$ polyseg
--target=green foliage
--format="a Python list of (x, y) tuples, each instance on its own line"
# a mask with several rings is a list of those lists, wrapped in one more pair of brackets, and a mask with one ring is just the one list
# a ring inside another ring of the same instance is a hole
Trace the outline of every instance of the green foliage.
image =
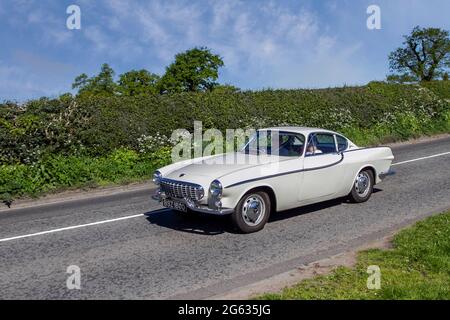
[[(145, 177), (135, 173), (135, 169), (126, 170), (118, 165), (111, 166), (100, 161), (119, 152), (121, 158), (127, 157), (120, 150), (134, 153), (149, 167), (159, 167), (170, 162), (171, 135), (174, 129), (183, 128), (192, 132), (194, 120), (203, 121), (203, 129), (216, 128), (223, 132), (228, 129), (294, 125), (323, 127), (341, 132), (358, 145), (372, 145), (443, 132), (450, 132), (450, 82), (435, 81), (416, 85), (403, 85), (372, 82), (366, 86), (313, 90), (273, 90), (255, 91), (216, 90), (199, 93), (195, 92), (166, 95), (120, 96), (64, 95), (57, 99), (38, 99), (21, 106), (8, 102), (0, 105), (0, 165), (6, 166), (2, 174), (11, 176), (2, 182), (3, 198), (86, 184), (117, 181), (115, 171), (120, 172), (120, 179)], [(65, 163), (69, 172), (71, 166), (79, 168), (61, 176), (57, 174)]]
[(437, 79), (450, 67), (450, 39), (448, 31), (436, 28), (421, 28), (417, 26), (412, 31), (410, 35), (404, 37), (403, 47), (397, 49), (389, 55), (390, 70), (399, 73), (399, 75), (388, 76), (388, 80), (403, 81), (429, 81)]
[(403, 74), (399, 75), (395, 74), (392, 74), (387, 76), (386, 81), (390, 83), (401, 83), (399, 84), (408, 83), (413, 83), (418, 81), (417, 77), (409, 75), (410, 74)]
[(108, 64), (104, 63), (101, 68), (100, 73), (96, 76), (90, 78), (84, 73), (75, 78), (75, 80), (71, 87), (74, 89), (78, 89), (78, 94), (107, 96), (114, 95), (117, 90), (117, 86), (114, 80), (114, 71)]
[(450, 100), (450, 81), (446, 80), (448, 81), (437, 81), (423, 82), (420, 84), (430, 90), (442, 99)]
[[(90, 77), (84, 73), (76, 77), (72, 85), (72, 89), (78, 89), (78, 95), (91, 96), (135, 96), (154, 95), (164, 93), (197, 92), (209, 91), (218, 86), (217, 80), (219, 75), (218, 71), (224, 64), (220, 56), (212, 53), (211, 50), (205, 47), (201, 47), (188, 50), (175, 56), (175, 61), (166, 68), (166, 72), (162, 78), (158, 75), (151, 73), (144, 69), (138, 70), (134, 70), (121, 74), (117, 84), (114, 80), (114, 70), (106, 63), (102, 65), (100, 73), (96, 76)], [(226, 85), (221, 88), (220, 92), (235, 92), (239, 90), (231, 85)]]
[[(352, 269), (344, 267), (339, 267), (330, 274), (303, 281), (292, 287), (284, 289), (280, 294), (265, 294), (259, 299), (394, 299), (450, 299), (450, 230), (450, 212), (431, 217), (397, 234), (393, 240), (394, 250), (388, 250), (371, 249), (359, 253), (356, 266)], [(376, 265), (380, 267), (381, 273), (381, 290), (369, 290), (366, 285), (368, 276), (367, 267), (371, 265)]]
[(144, 69), (140, 70), (133, 70), (120, 75), (118, 83), (118, 90), (121, 95), (128, 96), (139, 96), (153, 94), (159, 94), (157, 84), (159, 80), (159, 76), (148, 71)]
[(60, 98), (52, 100), (46, 99), (41, 99), (29, 102), (22, 106), (4, 104), (0, 106), (0, 163), (12, 164), (17, 163), (30, 164), (40, 159), (45, 154), (77, 154), (84, 149), (82, 142), (78, 139), (79, 131), (83, 131), (85, 126), (89, 126), (88, 119), (87, 110), (79, 108), (77, 101), (72, 97), (64, 96)]
[(166, 68), (166, 72), (159, 84), (161, 93), (192, 92), (199, 92), (213, 89), (217, 85), (216, 81), (218, 78), (218, 69), (224, 65), (223, 61), (219, 55), (213, 54), (208, 48), (203, 47), (199, 48), (194, 48), (185, 52), (177, 54), (173, 63)]
[(31, 165), (18, 164), (14, 165), (0, 165), (0, 200), (9, 200), (13, 197), (28, 195), (34, 196), (54, 190), (86, 186), (104, 185), (149, 179), (157, 166), (166, 165), (170, 159), (170, 150), (167, 158), (167, 150), (157, 151), (150, 157), (141, 157), (134, 150), (119, 149), (106, 156), (95, 158), (83, 156), (68, 156), (54, 155), (46, 157)]
[(236, 93), (242, 91), (238, 87), (231, 85), (228, 84), (220, 85), (221, 84), (214, 86), (213, 90), (217, 93), (225, 94), (228, 93)]
[[(127, 148), (139, 151), (139, 138), (145, 136), (154, 137), (158, 134), (164, 135), (168, 141), (174, 129), (184, 128), (192, 132), (194, 120), (203, 121), (203, 128), (216, 128), (222, 131), (229, 128), (257, 128), (278, 125), (315, 126), (341, 131), (361, 144), (375, 143), (390, 136), (395, 140), (441, 131), (448, 132), (448, 123), (450, 82), (437, 81), (424, 84), (425, 87), (417, 85), (399, 85), (373, 82), (364, 87), (353, 87), (313, 90), (276, 90), (233, 92), (180, 93), (171, 95), (154, 95), (129, 97), (115, 96), (67, 96), (52, 100), (44, 99), (32, 101), (23, 106), (7, 103), (0, 106), (0, 161), (7, 164), (20, 163), (33, 163), (45, 154), (104, 156), (120, 148)], [(363, 138), (370, 132), (374, 139)]]

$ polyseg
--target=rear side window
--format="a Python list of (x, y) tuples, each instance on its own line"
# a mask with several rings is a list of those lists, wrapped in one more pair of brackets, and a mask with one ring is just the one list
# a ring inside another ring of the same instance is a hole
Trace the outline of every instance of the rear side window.
[(348, 142), (346, 138), (342, 137), (343, 136), (336, 135), (337, 143), (339, 152), (342, 151), (346, 150), (348, 146)]

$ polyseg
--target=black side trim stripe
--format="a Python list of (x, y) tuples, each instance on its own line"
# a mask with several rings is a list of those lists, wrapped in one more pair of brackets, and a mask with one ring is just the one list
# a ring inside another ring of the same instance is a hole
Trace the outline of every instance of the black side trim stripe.
[(340, 160), (336, 162), (331, 164), (318, 167), (303, 169), (291, 171), (288, 172), (271, 175), (266, 176), (242, 181), (237, 183), (226, 186), (225, 188), (229, 188), (248, 183), (256, 181), (268, 179), (280, 176), (298, 173), (302, 172), (313, 171), (323, 169), (334, 166), (340, 163), (344, 160), (344, 155), (345, 154), (341, 153), (341, 158)]

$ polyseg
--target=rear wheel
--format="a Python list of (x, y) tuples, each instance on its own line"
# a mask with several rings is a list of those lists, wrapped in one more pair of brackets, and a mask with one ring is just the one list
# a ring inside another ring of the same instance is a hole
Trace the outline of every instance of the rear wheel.
[(258, 192), (250, 192), (243, 196), (236, 207), (236, 211), (232, 213), (231, 218), (234, 225), (241, 233), (249, 233), (256, 232), (263, 229), (269, 218), (271, 206), (270, 198), (263, 190)]
[(372, 170), (368, 169), (364, 169), (359, 172), (355, 180), (352, 190), (350, 194), (350, 199), (357, 203), (361, 203), (367, 201), (370, 197), (373, 191), (374, 182), (374, 178)]

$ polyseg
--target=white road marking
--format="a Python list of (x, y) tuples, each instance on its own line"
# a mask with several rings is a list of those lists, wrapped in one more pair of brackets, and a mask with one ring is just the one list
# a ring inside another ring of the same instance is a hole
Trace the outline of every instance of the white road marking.
[(12, 237), (8, 238), (0, 239), (0, 242), (4, 242), (14, 240), (31, 237), (47, 234), (70, 230), (96, 225), (112, 222), (120, 221), (139, 217), (144, 216), (144, 214), (135, 214), (137, 215), (126, 216), (118, 218), (100, 221), (96, 222), (73, 226), (56, 229), (40, 232), (24, 235)]
[(444, 152), (446, 153), (442, 153), (429, 156), (413, 159), (400, 162), (394, 163), (390, 166), (394, 166), (403, 164), (418, 161), (433, 158), (442, 156), (450, 154), (450, 152)]
[[(125, 220), (144, 216), (146, 214), (138, 214), (134, 215), (126, 216), (118, 218), (106, 220), (90, 223), (61, 228), (41, 232), (6, 238), (0, 239), (0, 243), (19, 239), (32, 237), (42, 235), (54, 233), (64, 231), (76, 229), (90, 226), (103, 224), (113, 222)], [(392, 164), (391, 166), (394, 166), (412, 162), (423, 160), (431, 158), (438, 157), (450, 154), (450, 152), (441, 153), (429, 156), (404, 161)]]

